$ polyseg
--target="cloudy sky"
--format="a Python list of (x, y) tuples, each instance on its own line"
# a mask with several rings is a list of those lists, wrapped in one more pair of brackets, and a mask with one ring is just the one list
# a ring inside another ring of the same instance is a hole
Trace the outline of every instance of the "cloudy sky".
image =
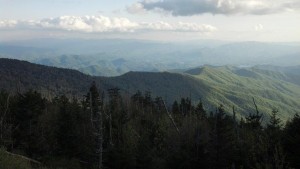
[(269, 41), (273, 42), (284, 41), (300, 41), (300, 0), (139, 0), (27, 0), (0, 0), (0, 41), (10, 40), (40, 38), (124, 38), (145, 39), (169, 41), (176, 41), (200, 39), (209, 39), (239, 41)]

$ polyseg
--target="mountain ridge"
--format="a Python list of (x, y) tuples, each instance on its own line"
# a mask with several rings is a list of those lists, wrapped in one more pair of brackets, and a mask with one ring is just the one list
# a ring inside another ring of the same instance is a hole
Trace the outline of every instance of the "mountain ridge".
[[(209, 109), (213, 111), (215, 107), (221, 104), (225, 105), (227, 112), (231, 113), (233, 105), (240, 116), (243, 116), (250, 112), (255, 112), (252, 100), (254, 97), (260, 109), (263, 113), (271, 113), (272, 109), (279, 109), (284, 112), (279, 115), (285, 120), (299, 112), (300, 106), (300, 86), (286, 81), (258, 70), (250, 68), (222, 67), (208, 67), (202, 68), (202, 72), (196, 74), (161, 72), (139, 72), (131, 71), (121, 76), (111, 77), (99, 77), (86, 75), (76, 70), (58, 68), (34, 64), (29, 62), (7, 59), (0, 59), (0, 76), (1, 83), (0, 88), (13, 91), (18, 89), (22, 91), (32, 89), (40, 91), (46, 95), (48, 94), (53, 96), (61, 94), (65, 94), (71, 97), (82, 97), (87, 91), (92, 81), (95, 81), (101, 89), (105, 91), (110, 88), (116, 87), (120, 88), (124, 96), (128, 96), (140, 90), (141, 92), (150, 91), (154, 97), (159, 96), (163, 97), (170, 106), (174, 100), (178, 100), (182, 97), (191, 97), (194, 103), (201, 99)], [(238, 70), (242, 70), (259, 75), (261, 78), (241, 76), (234, 73)]]
[(216, 66), (232, 64), (237, 66), (242, 65), (248, 65), (253, 66), (259, 64), (266, 64), (290, 66), (293, 65), (300, 65), (299, 56), (300, 52), (298, 43), (275, 43), (248, 41), (244, 42), (224, 42), (200, 40), (189, 42), (170, 42), (148, 41), (128, 39), (100, 39), (96, 40), (88, 39), (41, 39), (39, 40), (31, 40), (4, 42), (0, 42), (0, 54), (4, 57), (26, 60), (33, 63), (75, 69), (91, 75), (112, 76), (117, 76), (130, 71), (166, 71), (172, 69), (187, 69), (207, 64)]

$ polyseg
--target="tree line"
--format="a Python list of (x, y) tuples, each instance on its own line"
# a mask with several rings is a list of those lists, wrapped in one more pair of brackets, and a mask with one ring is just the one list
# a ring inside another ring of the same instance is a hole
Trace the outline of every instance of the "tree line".
[[(300, 118), (297, 114), (284, 124), (278, 116), (279, 111), (273, 110), (267, 124), (263, 125), (261, 111), (249, 112), (249, 116), (239, 119), (235, 118), (237, 113), (233, 108), (232, 116), (225, 112), (223, 104), (217, 107), (215, 111), (207, 111), (200, 100), (198, 104), (193, 105), (190, 98), (183, 98), (168, 106), (161, 97), (152, 97), (150, 92), (137, 92), (129, 98), (122, 97), (119, 89), (115, 88), (105, 91), (100, 91), (94, 82), (83, 99), (69, 98), (63, 95), (50, 100), (43, 98), (41, 94), (32, 90), (22, 93), (12, 94), (3, 90), (0, 93), (0, 168), (48, 168), (79, 169), (119, 169), (150, 169), (154, 168), (191, 169), (197, 168), (218, 169), (300, 169)], [(26, 158), (27, 162), (16, 165), (16, 157)]]

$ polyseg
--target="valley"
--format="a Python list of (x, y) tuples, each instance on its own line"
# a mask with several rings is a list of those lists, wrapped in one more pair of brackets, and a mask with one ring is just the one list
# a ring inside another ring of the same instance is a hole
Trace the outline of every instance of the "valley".
[(189, 97), (195, 105), (201, 99), (208, 110), (212, 111), (221, 104), (225, 106), (225, 110), (231, 114), (233, 105), (237, 111), (239, 117), (246, 116), (251, 112), (255, 112), (255, 108), (252, 100), (254, 98), (258, 106), (260, 111), (267, 115), (275, 109), (281, 113), (279, 115), (282, 119), (287, 120), (299, 111), (300, 105), (300, 89), (298, 67), (266, 67), (262, 68), (257, 66), (246, 68), (242, 68), (231, 66), (204, 66), (187, 70), (183, 70), (179, 73), (161, 72), (128, 72), (123, 75), (114, 77), (89, 76), (75, 70), (58, 68), (33, 64), (28, 62), (8, 59), (0, 59), (0, 76), (1, 83), (0, 88), (12, 91), (20, 90), (25, 91), (32, 89), (39, 91), (46, 97), (52, 98), (61, 94), (67, 94), (70, 98), (74, 97), (81, 98), (94, 80), (102, 91), (106, 91), (111, 88), (118, 87), (125, 98), (139, 91), (143, 92), (150, 91), (154, 97), (160, 96), (170, 105), (176, 100)]

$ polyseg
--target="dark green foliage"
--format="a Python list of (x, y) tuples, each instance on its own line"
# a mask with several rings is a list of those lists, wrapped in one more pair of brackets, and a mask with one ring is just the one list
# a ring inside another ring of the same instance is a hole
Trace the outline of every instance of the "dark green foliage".
[(233, 121), (231, 117), (227, 116), (226, 115), (224, 110), (223, 105), (220, 105), (217, 110), (213, 117), (210, 117), (211, 123), (211, 127), (210, 138), (208, 146), (210, 161), (210, 168), (215, 169), (221, 169), (230, 168), (232, 165), (234, 161), (233, 157), (234, 153), (233, 150), (234, 138)]
[[(231, 66), (214, 67), (206, 66), (196, 69), (200, 70), (190, 74), (189, 71), (179, 74), (175, 73), (161, 72), (129, 72), (121, 76), (115, 77), (95, 77), (83, 74), (75, 70), (63, 69), (38, 65), (22, 61), (6, 59), (0, 59), (0, 87), (12, 93), (18, 92), (23, 93), (30, 89), (35, 89), (45, 97), (50, 100), (56, 96), (65, 95), (69, 98), (75, 97), (80, 98), (87, 93), (91, 81), (95, 81), (98, 85), (99, 89), (103, 91), (116, 87), (124, 91), (121, 95), (128, 97), (133, 94), (138, 90), (142, 92), (149, 90), (153, 98), (158, 97), (163, 97), (166, 103), (170, 104), (177, 100), (179, 105), (182, 97), (190, 96), (193, 106), (200, 97), (204, 103), (210, 106), (209, 109), (212, 110), (220, 104), (224, 104), (226, 112), (231, 113), (231, 106), (234, 106), (237, 112), (236, 116), (239, 118), (246, 115), (256, 109), (251, 102), (252, 97), (256, 98), (258, 106), (266, 118), (263, 119), (268, 122), (268, 114), (275, 106), (279, 108), (281, 112), (280, 116), (283, 121), (287, 120), (300, 109), (300, 88), (299, 83), (293, 83), (294, 80), (299, 81), (299, 77), (297, 78), (273, 69), (264, 71), (262, 67), (246, 68), (239, 68)], [(294, 74), (298, 73), (295, 69)]]
[(283, 139), (283, 145), (284, 149), (287, 154), (287, 158), (290, 163), (290, 166), (295, 169), (300, 168), (300, 144), (299, 146), (300, 140), (300, 117), (297, 113), (293, 118), (292, 120), (288, 121), (284, 130)]
[(91, 137), (94, 142), (93, 141), (94, 144), (91, 152), (91, 161), (92, 165), (96, 168), (102, 169), (103, 161), (103, 155), (102, 157), (103, 151), (103, 102), (103, 98), (101, 98), (95, 82), (93, 82), (87, 95), (85, 99), (85, 101), (84, 106), (88, 106), (84, 108), (89, 115), (90, 120), (86, 122), (91, 125), (90, 131), (91, 133)]
[[(100, 162), (103, 168), (122, 169), (130, 169), (134, 168), (143, 169), (164, 168), (181, 169), (226, 169), (230, 168), (241, 169), (280, 169), (299, 168), (299, 141), (300, 118), (298, 114), (283, 127), (283, 123), (278, 116), (278, 111), (274, 110), (269, 118), (269, 122), (265, 126), (262, 122), (262, 115), (255, 106), (256, 112), (251, 113), (240, 121), (236, 121), (236, 113), (233, 107), (233, 117), (225, 110), (225, 106), (221, 105), (208, 116), (201, 100), (197, 105), (193, 105), (190, 98), (181, 98), (180, 102), (176, 101), (169, 108), (161, 97), (153, 98), (150, 92), (138, 92), (130, 97), (125, 97), (118, 88), (112, 88), (106, 92), (99, 92), (96, 83), (93, 83), (84, 99), (80, 103), (76, 98), (71, 99), (64, 95), (48, 100), (42, 97), (40, 93), (34, 91), (30, 91), (20, 94), (10, 94), (4, 91), (0, 92), (1, 119), (5, 122), (1, 131), (1, 146), (6, 147), (8, 152), (22, 155), (38, 161), (50, 168), (83, 169), (99, 168)], [(0, 166), (10, 165), (12, 159), (5, 154), (4, 150), (0, 150)], [(35, 168), (28, 163), (21, 160), (20, 165), (29, 168)], [(102, 153), (102, 161), (99, 160)]]
[(12, 107), (12, 115), (14, 119), (13, 124), (13, 128), (14, 132), (13, 133), (14, 147), (25, 151), (25, 153), (33, 156), (40, 153), (39, 150), (39, 140), (37, 139), (39, 135), (39, 129), (38, 125), (40, 116), (42, 115), (45, 110), (46, 106), (46, 100), (42, 98), (41, 94), (34, 91), (29, 91), (19, 95), (15, 103)]
[(12, 117), (11, 110), (10, 110), (12, 106), (11, 106), (14, 101), (14, 98), (8, 93), (2, 90), (0, 92), (0, 138), (1, 142), (0, 144), (6, 146), (10, 145), (12, 142), (13, 141), (11, 136), (12, 134)]
[(180, 112), (180, 110), (179, 105), (177, 101), (174, 101), (173, 105), (172, 106), (172, 112), (175, 114), (179, 114)]
[[(61, 96), (57, 101), (58, 107), (59, 108), (57, 118), (57, 125), (56, 123), (57, 129), (56, 133), (57, 139), (57, 152), (59, 156), (67, 157), (68, 159), (77, 158), (84, 161), (89, 161), (88, 157), (90, 156), (89, 152), (92, 150), (94, 142), (91, 140), (93, 139), (91, 129), (89, 114), (83, 111), (82, 110), (77, 100), (75, 98), (70, 102), (65, 96)], [(83, 144), (88, 146), (80, 146)]]
[(207, 117), (207, 115), (205, 109), (204, 109), (202, 101), (200, 99), (200, 101), (197, 105), (195, 109), (195, 112), (197, 115), (198, 116), (202, 119)]
[(286, 155), (282, 147), (282, 126), (283, 126), (280, 118), (278, 118), (278, 110), (273, 110), (268, 124), (265, 130), (266, 136), (265, 135), (265, 139), (267, 146), (267, 160), (269, 164), (272, 168), (288, 168), (288, 164), (286, 160)]

